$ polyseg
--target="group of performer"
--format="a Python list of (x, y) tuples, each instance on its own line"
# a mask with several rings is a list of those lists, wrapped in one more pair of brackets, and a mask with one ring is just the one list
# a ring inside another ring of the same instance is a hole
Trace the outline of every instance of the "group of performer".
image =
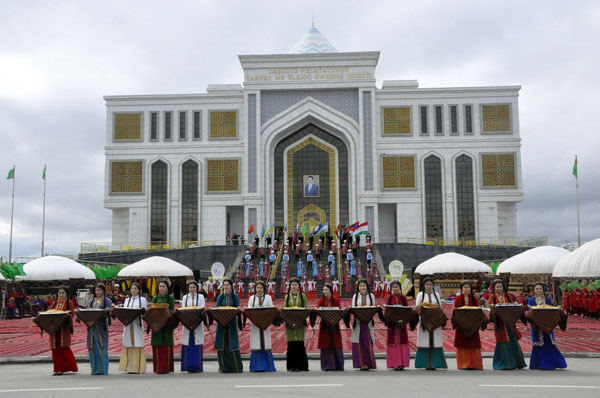
[(600, 280), (593, 281), (586, 279), (582, 279), (578, 281), (576, 280), (569, 282), (563, 282), (560, 287), (562, 294), (563, 308), (570, 314), (595, 319), (600, 319)]
[[(434, 280), (426, 277), (416, 298), (415, 310), (422, 315), (408, 324), (386, 322), (387, 331), (386, 364), (389, 369), (402, 370), (410, 366), (410, 353), (407, 327), (417, 328), (417, 348), (414, 366), (430, 370), (448, 368), (443, 348), (442, 323), (433, 330), (426, 328), (422, 313), (431, 308), (441, 311), (442, 299), (434, 289)], [(523, 369), (526, 365), (519, 341), (521, 334), (514, 324), (508, 324), (498, 317), (490, 317), (490, 321), (495, 323), (496, 346), (493, 359), (493, 370)], [(217, 352), (219, 373), (242, 373), (244, 365), (241, 358), (238, 330), (244, 328), (235, 316), (225, 325), (217, 324), (214, 347)], [(122, 344), (123, 348), (119, 365), (119, 371), (138, 374), (146, 372), (146, 358), (144, 352), (144, 329), (140, 315), (123, 328)], [(354, 368), (364, 370), (377, 369), (374, 351), (374, 319), (362, 320), (355, 315), (351, 326), (352, 363)], [(318, 344), (322, 371), (344, 371), (343, 343), (340, 325), (320, 321)], [(549, 369), (566, 368), (566, 361), (556, 346), (554, 332), (545, 333), (532, 325), (530, 334), (533, 347), (529, 369)], [(91, 371), (95, 375), (107, 375), (109, 370), (108, 349), (110, 316), (106, 316), (87, 329), (87, 342)], [(276, 372), (272, 351), (270, 327), (260, 329), (252, 323), (250, 333), (250, 372)], [(72, 322), (65, 322), (50, 338), (55, 375), (79, 371), (71, 348)], [(151, 342), (154, 373), (164, 374), (174, 371), (173, 347), (174, 343), (173, 328), (168, 322), (162, 329), (152, 332)], [(203, 372), (204, 331), (201, 324), (192, 331), (183, 326), (181, 361), (181, 372)], [(468, 336), (457, 327), (454, 340), (458, 369), (483, 369), (479, 330)], [(287, 356), (286, 367), (289, 372), (309, 371), (305, 343), (305, 320), (299, 327), (292, 327), (286, 323)], [(308, 298), (303, 291), (299, 278), (291, 278), (283, 308), (294, 309), (308, 308)], [(351, 300), (351, 308), (376, 307), (375, 297), (367, 280), (361, 279)], [(225, 278), (215, 308), (240, 308), (240, 298), (234, 291), (234, 282)], [(254, 294), (248, 299), (247, 308), (272, 308), (273, 302), (265, 282), (257, 280)], [(187, 294), (181, 299), (182, 307), (205, 308), (205, 300), (196, 281), (189, 281)], [(318, 309), (341, 309), (340, 300), (336, 297), (331, 283), (325, 283), (317, 304)], [(474, 294), (470, 282), (462, 282), (461, 293), (454, 302), (454, 308), (478, 306), (479, 300)], [(500, 279), (492, 283), (491, 307), (515, 302)], [(163, 304), (173, 311), (176, 302), (169, 292), (169, 281), (161, 280), (158, 285), (158, 292), (152, 299), (152, 304)], [(146, 299), (140, 295), (142, 288), (137, 282), (130, 286), (130, 295), (122, 305), (127, 308), (147, 308)], [(95, 288), (95, 297), (88, 302), (88, 308), (111, 309), (112, 303), (106, 295), (106, 287), (100, 283)], [(409, 306), (398, 281), (392, 281), (390, 294), (385, 301), (386, 306)], [(535, 284), (533, 296), (528, 299), (528, 306), (553, 305), (546, 293), (544, 284)], [(67, 311), (73, 316), (73, 307), (69, 300), (67, 288), (61, 287), (51, 309)]]

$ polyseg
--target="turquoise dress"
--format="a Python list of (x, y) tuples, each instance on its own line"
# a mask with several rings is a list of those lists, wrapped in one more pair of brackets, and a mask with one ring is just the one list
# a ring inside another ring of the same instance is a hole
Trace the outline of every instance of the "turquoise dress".
[[(215, 337), (214, 347), (218, 355), (219, 373), (243, 373), (243, 366), (240, 353), (238, 331), (238, 323), (236, 317), (225, 327), (217, 324), (217, 329)], [(227, 295), (223, 293), (217, 297), (216, 307), (226, 306), (235, 307), (240, 307), (240, 300), (238, 295), (234, 293)]]
[[(108, 317), (98, 321), (92, 328), (88, 328), (87, 335), (87, 345), (92, 375), (107, 375), (109, 368), (108, 343), (108, 324), (109, 320)], [(102, 299), (93, 298), (88, 304), (88, 308), (106, 309), (110, 309), (112, 305), (112, 301), (106, 297)]]

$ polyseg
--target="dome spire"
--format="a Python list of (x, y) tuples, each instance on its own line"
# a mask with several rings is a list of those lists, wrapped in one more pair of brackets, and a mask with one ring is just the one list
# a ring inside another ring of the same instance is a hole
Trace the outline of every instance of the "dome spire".
[(288, 53), (293, 54), (320, 53), (338, 53), (337, 49), (330, 43), (314, 25), (314, 13), (313, 18), (312, 26), (300, 39), (292, 48)]

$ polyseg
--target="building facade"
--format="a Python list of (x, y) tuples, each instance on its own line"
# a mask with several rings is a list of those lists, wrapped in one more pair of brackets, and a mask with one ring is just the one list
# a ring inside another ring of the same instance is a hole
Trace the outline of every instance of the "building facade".
[(243, 84), (209, 85), (205, 94), (107, 96), (105, 193), (104, 206), (112, 211), (113, 243), (132, 247), (150, 242), (172, 245), (198, 241), (223, 245), (227, 233), (244, 235), (260, 233), (263, 225), (295, 229), (296, 225), (312, 227), (327, 222), (331, 231), (339, 224), (368, 221), (371, 235), (378, 242), (490, 242), (516, 239), (516, 205), (523, 199), (518, 104), (520, 86), (421, 88), (415, 80), (383, 81), (380, 89), (374, 76), (380, 52), (339, 53), (314, 27), (286, 54), (238, 56), (245, 75)]

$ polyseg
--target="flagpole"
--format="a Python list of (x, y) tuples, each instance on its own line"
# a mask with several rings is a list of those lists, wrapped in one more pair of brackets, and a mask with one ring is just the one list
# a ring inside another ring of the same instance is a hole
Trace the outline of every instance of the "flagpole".
[(13, 165), (13, 176), (12, 181), (13, 179), (12, 193), (11, 214), (11, 225), (10, 230), (9, 251), (9, 264), (12, 264), (12, 251), (13, 229), (13, 225), (14, 207), (14, 203), (15, 181), (15, 165)]
[(46, 174), (45, 176), (46, 170), (46, 164), (44, 167), (44, 173), (43, 177), (44, 181), (43, 204), (43, 218), (42, 231), (41, 252), (41, 257), (45, 256), (44, 255), (44, 249), (45, 229), (45, 209), (46, 189)]
[[(577, 219), (578, 239), (578, 247), (581, 247), (581, 242), (580, 221), (580, 199), (578, 181), (578, 171), (575, 176), (576, 178), (576, 201)], [(575, 162), (577, 165), (577, 154), (575, 158)]]

